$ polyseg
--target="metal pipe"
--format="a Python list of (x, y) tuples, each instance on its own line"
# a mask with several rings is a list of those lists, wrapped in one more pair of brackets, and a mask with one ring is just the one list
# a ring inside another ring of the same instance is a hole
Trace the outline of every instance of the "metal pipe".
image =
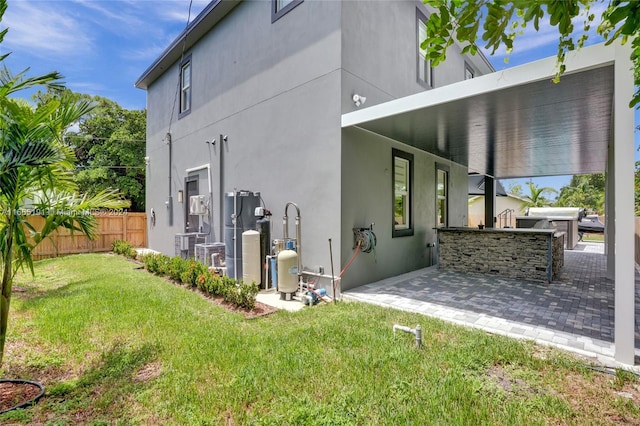
[(233, 244), (234, 266), (234, 278), (237, 282), (237, 224), (237, 190), (238, 189), (234, 188), (234, 194), (233, 198), (234, 202), (233, 225), (234, 226), (233, 231)]
[(220, 133), (219, 140), (219, 222), (219, 237), (221, 241), (224, 241), (224, 210), (223, 206), (224, 200), (224, 162), (223, 158), (224, 154), (224, 143), (228, 138)]
[(416, 345), (419, 350), (421, 347), (422, 334), (421, 331), (421, 326), (419, 325), (416, 326), (414, 330), (408, 327), (396, 324), (394, 324), (393, 327), (394, 337), (395, 335), (397, 330), (413, 334), (415, 335)]
[(296, 229), (296, 248), (298, 256), (298, 277), (300, 285), (300, 292), (302, 292), (302, 281), (301, 276), (302, 269), (301, 254), (302, 250), (301, 235), (301, 219), (300, 210), (296, 203), (288, 202), (285, 207), (285, 214), (283, 218), (283, 237), (286, 243), (288, 236), (288, 206), (294, 206), (297, 212), (297, 215), (295, 219)]
[(168, 178), (169, 182), (168, 189), (168, 198), (167, 202), (168, 214), (168, 221), (169, 226), (173, 226), (173, 211), (172, 188), (172, 137), (170, 132), (168, 132), (165, 137), (168, 145), (169, 151), (169, 165)]
[(332, 250), (332, 240), (330, 237), (328, 240), (329, 244), (330, 256), (331, 267), (332, 277), (332, 289), (333, 293), (332, 295), (333, 297), (334, 303), (337, 303), (336, 285), (336, 281), (333, 277), (335, 276), (334, 272), (334, 268)]

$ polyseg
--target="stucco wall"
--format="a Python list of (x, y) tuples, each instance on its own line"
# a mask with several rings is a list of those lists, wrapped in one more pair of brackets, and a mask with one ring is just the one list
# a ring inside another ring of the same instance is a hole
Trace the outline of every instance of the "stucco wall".
[[(343, 277), (342, 286), (346, 289), (431, 265), (435, 259), (435, 249), (426, 246), (435, 242), (436, 172), (436, 163), (448, 166), (450, 179), (449, 226), (466, 226), (467, 214), (467, 173), (466, 168), (409, 146), (357, 129), (345, 129), (342, 133), (343, 142), (342, 147), (342, 265), (346, 264), (353, 252), (353, 227), (366, 227), (373, 223), (377, 241), (375, 253), (360, 253)], [(411, 236), (393, 238), (392, 172), (392, 147), (414, 154), (413, 224), (415, 233)]]
[[(209, 241), (219, 241), (220, 147), (219, 134), (228, 135), (224, 156), (224, 191), (243, 190), (259, 191), (273, 215), (273, 238), (282, 235), (282, 218), (286, 201), (296, 202), (301, 208), (304, 257), (313, 265), (329, 266), (327, 238), (337, 238), (340, 227), (340, 101), (340, 2), (304, 2), (275, 23), (271, 23), (270, 2), (242, 2), (187, 54), (191, 54), (193, 97), (191, 113), (178, 120), (175, 98), (178, 79), (177, 63), (148, 88), (148, 137), (147, 154), (150, 158), (147, 177), (147, 207), (156, 211), (156, 225), (149, 231), (149, 244), (151, 248), (173, 255), (175, 234), (184, 231), (184, 205), (177, 203), (177, 191), (183, 188), (186, 169), (211, 164), (213, 225)], [(169, 226), (166, 204), (168, 196), (168, 147), (163, 140), (169, 129), (173, 140), (172, 182), (171, 186), (174, 208), (173, 226)], [(207, 172), (200, 172), (200, 193), (208, 193)], [(219, 140), (215, 146), (206, 143), (214, 138)], [(291, 219), (290, 235), (296, 235)], [(296, 216), (291, 208), (288, 216)]]
[[(344, 113), (357, 109), (352, 100), (353, 93), (367, 96), (366, 104), (361, 107), (367, 107), (390, 100), (429, 90), (417, 81), (417, 9), (428, 17), (429, 9), (420, 1), (394, 1), (364, 0), (340, 2), (342, 6), (342, 67), (343, 71), (342, 94), (342, 107)], [(447, 61), (433, 68), (433, 87), (441, 87), (465, 79), (465, 62), (474, 69), (476, 77), (490, 71), (489, 65), (479, 56), (460, 56), (460, 47), (454, 44), (447, 52)]]

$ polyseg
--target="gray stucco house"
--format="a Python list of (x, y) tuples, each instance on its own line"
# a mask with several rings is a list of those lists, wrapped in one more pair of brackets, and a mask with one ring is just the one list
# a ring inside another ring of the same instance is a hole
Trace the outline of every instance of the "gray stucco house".
[[(147, 90), (147, 201), (150, 248), (174, 255), (176, 233), (203, 231), (210, 242), (223, 241), (229, 214), (224, 212), (223, 194), (236, 190), (258, 191), (273, 216), (273, 238), (281, 238), (280, 220), (290, 200), (300, 207), (304, 268), (331, 270), (328, 239), (332, 239), (336, 274), (354, 254), (354, 229), (373, 225), (377, 238), (375, 253), (360, 254), (341, 279), (344, 290), (433, 264), (437, 227), (467, 226), (467, 173), (485, 174), (485, 225), (495, 221), (495, 179), (605, 172), (606, 180), (606, 274), (615, 287), (615, 357), (621, 364), (634, 365), (635, 299), (634, 201), (634, 113), (627, 105), (634, 90), (630, 44), (593, 45), (568, 54), (561, 83), (554, 85), (555, 57), (495, 72), (483, 56), (467, 57), (449, 50), (446, 63), (433, 70), (420, 54), (419, 41), (423, 19), (430, 12), (418, 0), (358, 1), (306, 0), (220, 1), (213, 1), (140, 77), (135, 86)], [(190, 216), (188, 206), (193, 194), (202, 196), (208, 208), (205, 216)]]
[[(151, 248), (173, 255), (175, 234), (187, 231), (207, 231), (209, 241), (222, 241), (221, 192), (240, 190), (258, 191), (273, 214), (273, 238), (281, 238), (281, 220), (288, 200), (300, 206), (304, 250), (303, 267), (330, 269), (328, 239), (332, 238), (336, 270), (353, 254), (353, 228), (373, 225), (377, 239), (376, 254), (360, 254), (342, 280), (345, 289), (433, 264), (436, 225), (463, 226), (467, 220), (467, 166), (449, 160), (444, 150), (424, 150), (357, 128), (342, 129), (343, 114), (492, 72), (491, 66), (483, 55), (465, 56), (450, 50), (446, 64), (432, 69), (420, 51), (419, 40), (429, 10), (419, 1), (333, 1), (267, 0), (263, 1), (213, 1), (140, 77), (135, 86), (147, 90), (147, 188), (147, 207), (153, 211), (148, 241)], [(195, 191), (208, 197), (212, 214), (188, 230), (186, 204)], [(220, 135), (228, 137), (221, 148)]]

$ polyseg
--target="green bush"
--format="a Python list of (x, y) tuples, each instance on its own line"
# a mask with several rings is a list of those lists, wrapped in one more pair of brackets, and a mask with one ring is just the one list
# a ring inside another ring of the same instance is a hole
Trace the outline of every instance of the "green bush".
[(129, 242), (122, 240), (117, 240), (112, 243), (112, 251), (116, 254), (123, 255), (129, 258), (135, 259), (137, 256), (137, 251), (133, 248)]
[(193, 259), (185, 260), (179, 257), (171, 258), (162, 254), (149, 254), (141, 257), (144, 267), (150, 272), (159, 275), (166, 275), (175, 281), (187, 284), (213, 296), (221, 296), (227, 303), (246, 309), (253, 309), (255, 305), (255, 299), (260, 287), (255, 282), (249, 283), (238, 282), (230, 277), (219, 276), (209, 271), (207, 267)]
[(181, 274), (181, 280), (183, 283), (191, 285), (192, 287), (196, 287), (198, 285), (197, 280), (199, 275), (209, 272), (206, 266), (198, 262), (193, 259), (186, 260), (185, 268)]
[(159, 275), (166, 275), (168, 270), (171, 259), (169, 257), (159, 253), (145, 255), (143, 258), (144, 267), (150, 272)]
[(187, 265), (187, 261), (186, 261), (180, 257), (176, 256), (171, 259), (168, 266), (168, 275), (172, 280), (177, 281), (181, 281), (181, 277), (182, 273), (186, 271)]

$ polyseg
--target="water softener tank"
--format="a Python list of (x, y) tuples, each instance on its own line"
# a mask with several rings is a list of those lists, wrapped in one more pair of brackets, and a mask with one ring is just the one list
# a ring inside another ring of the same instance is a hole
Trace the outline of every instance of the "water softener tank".
[(242, 270), (243, 272), (242, 281), (246, 283), (256, 282), (259, 285), (261, 281), (261, 277), (260, 244), (260, 234), (258, 231), (250, 230), (242, 233)]
[[(242, 263), (242, 232), (249, 230), (254, 230), (256, 226), (255, 208), (260, 205), (260, 192), (238, 191), (225, 193), (224, 198), (224, 227), (225, 259), (228, 276), (240, 280), (243, 278)], [(234, 214), (235, 216), (235, 226), (234, 223)]]
[(281, 294), (288, 295), (296, 292), (298, 287), (298, 272), (297, 268), (298, 260), (298, 254), (292, 250), (282, 250), (277, 257), (277, 268), (278, 290)]

